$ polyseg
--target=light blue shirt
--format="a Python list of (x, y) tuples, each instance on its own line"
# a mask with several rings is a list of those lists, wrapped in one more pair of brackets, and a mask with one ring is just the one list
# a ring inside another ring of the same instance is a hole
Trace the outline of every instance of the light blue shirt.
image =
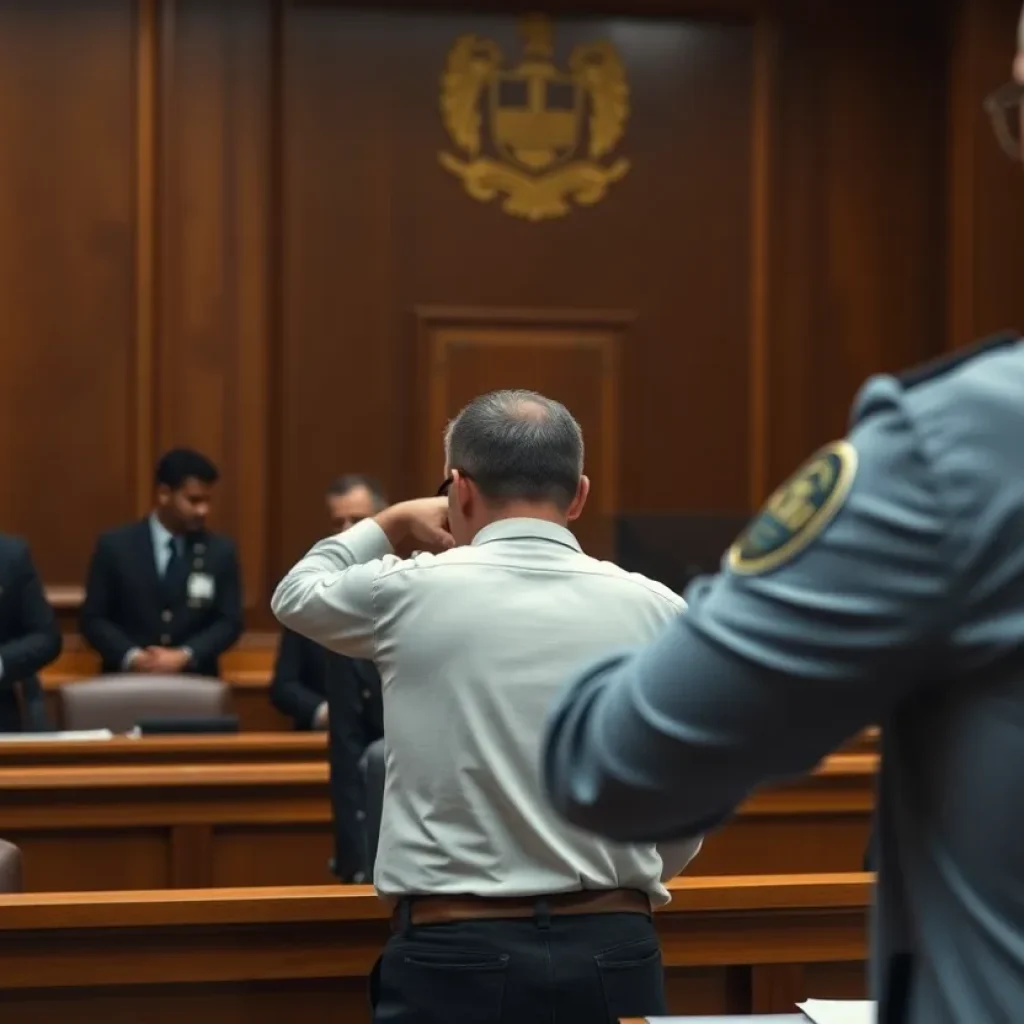
[(163, 579), (171, 556), (171, 547), (172, 541), (180, 558), (182, 554), (182, 538), (171, 533), (159, 520), (154, 512), (149, 518), (150, 528), (158, 575)]

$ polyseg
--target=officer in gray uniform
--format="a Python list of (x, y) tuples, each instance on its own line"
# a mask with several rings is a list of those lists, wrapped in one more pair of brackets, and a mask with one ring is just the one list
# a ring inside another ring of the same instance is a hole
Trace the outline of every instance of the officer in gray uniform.
[(884, 376), (869, 380), (856, 402), (849, 436), (822, 449), (777, 491), (729, 551), (719, 575), (691, 585), (686, 611), (649, 647), (607, 659), (586, 672), (555, 712), (545, 747), (545, 784), (555, 806), (572, 823), (615, 840), (656, 842), (701, 833), (720, 823), (762, 783), (805, 773), (845, 740), (872, 723), (883, 725), (877, 845), (879, 868), (872, 983), (882, 1024), (981, 1024), (1024, 1021), (1024, 343), (1006, 336), (899, 378)]

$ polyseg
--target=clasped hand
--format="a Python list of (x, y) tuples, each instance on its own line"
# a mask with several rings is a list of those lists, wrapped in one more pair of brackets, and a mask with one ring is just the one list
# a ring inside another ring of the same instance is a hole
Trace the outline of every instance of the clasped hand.
[(455, 546), (455, 542), (450, 532), (448, 522), (448, 503), (445, 497), (433, 497), (402, 502), (387, 508), (376, 517), (378, 525), (383, 529), (396, 553), (403, 557), (408, 557), (414, 552), (421, 551), (439, 553)]

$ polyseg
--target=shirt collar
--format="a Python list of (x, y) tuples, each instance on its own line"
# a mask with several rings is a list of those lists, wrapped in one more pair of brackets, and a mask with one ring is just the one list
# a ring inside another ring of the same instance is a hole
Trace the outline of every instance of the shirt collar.
[(574, 535), (565, 527), (546, 520), (530, 518), (510, 518), (492, 522), (478, 532), (471, 542), (473, 547), (496, 541), (529, 539), (547, 541), (560, 544), (582, 553), (582, 548)]
[(154, 549), (158, 551), (167, 551), (169, 540), (175, 540), (176, 546), (180, 549), (180, 543), (176, 537), (162, 524), (155, 513), (152, 513), (149, 518), (150, 528)]

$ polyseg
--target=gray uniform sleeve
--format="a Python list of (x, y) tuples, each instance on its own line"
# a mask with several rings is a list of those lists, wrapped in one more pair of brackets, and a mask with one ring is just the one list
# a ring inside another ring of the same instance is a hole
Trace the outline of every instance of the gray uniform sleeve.
[(846, 738), (885, 717), (887, 710), (928, 677), (928, 659), (941, 649), (951, 612), (950, 582), (957, 560), (932, 468), (903, 405), (905, 395), (894, 381), (881, 381), (848, 440), (856, 458), (855, 473), (841, 505), (829, 521), (794, 533), (795, 552), (769, 570), (744, 574), (725, 566), (718, 576), (695, 583), (687, 595), (689, 607), (650, 647), (594, 665), (572, 688), (554, 713), (545, 745), (545, 782), (554, 806), (573, 824), (621, 841), (660, 841), (701, 832), (727, 817), (759, 783), (804, 773)]

